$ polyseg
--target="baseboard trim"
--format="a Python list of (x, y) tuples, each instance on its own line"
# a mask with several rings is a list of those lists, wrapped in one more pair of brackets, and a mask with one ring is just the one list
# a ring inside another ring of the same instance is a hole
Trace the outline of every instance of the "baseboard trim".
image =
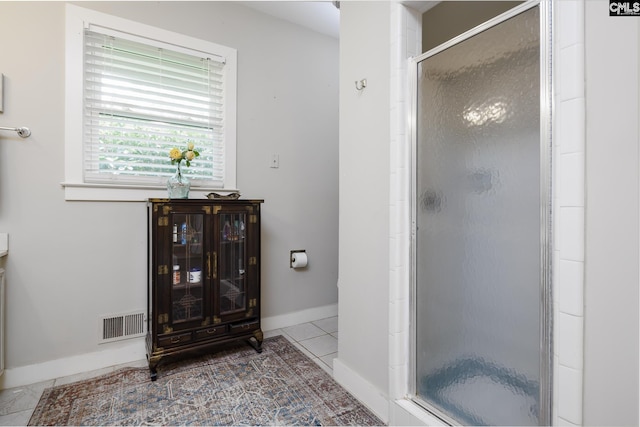
[(314, 321), (336, 316), (338, 315), (338, 303), (329, 305), (307, 309), (285, 314), (261, 318), (261, 327), (263, 331), (269, 331)]
[(391, 412), (392, 414), (391, 425), (398, 426), (449, 426), (445, 422), (431, 414), (415, 403), (408, 399), (399, 399), (391, 403)]
[(116, 348), (103, 350), (98, 352), (88, 353), (15, 368), (6, 368), (4, 374), (0, 379), (0, 389), (5, 389), (23, 386), (51, 380), (58, 378), (129, 363), (138, 362), (146, 358), (146, 347), (143, 338), (129, 339), (125, 345), (121, 344)]
[[(13, 368), (5, 369), (4, 373), (0, 378), (0, 389), (5, 389), (23, 386), (51, 380), (58, 378), (130, 363), (138, 362), (146, 359), (145, 337), (130, 339), (126, 342), (120, 342), (117, 348), (111, 348), (99, 351), (48, 361), (41, 363)], [(338, 304), (324, 306), (308, 309), (282, 315), (261, 318), (261, 328), (266, 331), (283, 328), (335, 316), (338, 314)]]
[(372, 411), (376, 416), (382, 420), (385, 424), (389, 422), (389, 399), (379, 391), (377, 387), (372, 384), (337, 358), (338, 359), (334, 359), (333, 368), (334, 379), (362, 403)]

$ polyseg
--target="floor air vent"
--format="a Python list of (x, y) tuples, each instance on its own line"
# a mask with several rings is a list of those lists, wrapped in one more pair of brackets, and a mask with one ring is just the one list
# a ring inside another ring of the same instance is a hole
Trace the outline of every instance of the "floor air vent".
[(130, 313), (128, 314), (101, 317), (101, 332), (100, 343), (108, 342), (143, 336), (145, 332), (145, 313)]

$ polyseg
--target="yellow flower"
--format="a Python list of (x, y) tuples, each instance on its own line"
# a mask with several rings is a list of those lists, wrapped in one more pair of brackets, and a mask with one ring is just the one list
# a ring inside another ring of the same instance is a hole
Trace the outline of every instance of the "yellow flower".
[(187, 167), (191, 166), (191, 161), (201, 154), (196, 150), (194, 144), (191, 142), (187, 142), (187, 150), (183, 151), (175, 147), (170, 149), (169, 156), (171, 160), (172, 165), (176, 164), (180, 165), (183, 159)]
[(182, 158), (182, 152), (177, 148), (173, 148), (170, 150), (169, 157), (173, 160), (178, 160)]

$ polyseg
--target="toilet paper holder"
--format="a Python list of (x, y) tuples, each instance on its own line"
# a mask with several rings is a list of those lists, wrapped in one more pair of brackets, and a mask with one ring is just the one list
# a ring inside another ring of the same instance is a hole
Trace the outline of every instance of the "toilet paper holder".
[(290, 253), (290, 268), (294, 268), (293, 266), (294, 258), (294, 254), (299, 253), (305, 253), (306, 255), (306, 250), (302, 249), (303, 250), (291, 250)]

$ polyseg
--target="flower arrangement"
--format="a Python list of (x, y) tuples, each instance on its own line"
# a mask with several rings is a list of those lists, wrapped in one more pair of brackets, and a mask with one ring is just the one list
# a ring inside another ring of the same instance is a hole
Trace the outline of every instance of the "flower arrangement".
[(183, 159), (187, 167), (189, 167), (192, 161), (201, 154), (194, 149), (194, 145), (191, 141), (187, 145), (187, 149), (182, 151), (175, 147), (170, 150), (169, 155), (172, 165), (177, 164), (179, 167)]

